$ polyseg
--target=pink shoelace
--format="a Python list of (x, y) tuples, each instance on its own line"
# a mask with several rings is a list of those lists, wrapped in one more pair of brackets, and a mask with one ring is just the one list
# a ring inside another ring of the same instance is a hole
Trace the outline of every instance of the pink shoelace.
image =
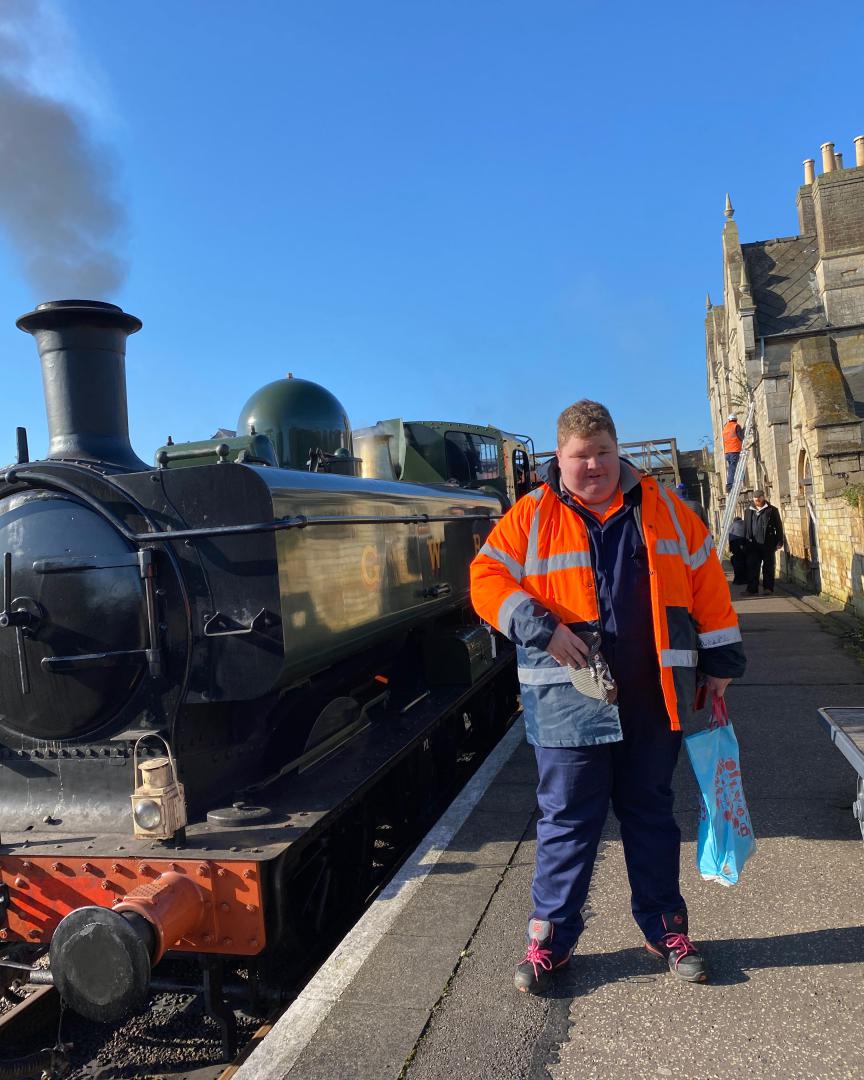
[(546, 948), (541, 948), (539, 943), (536, 939), (532, 939), (522, 961), (523, 964), (530, 962), (533, 966), (535, 977), (539, 977), (538, 966), (548, 972), (552, 971), (551, 950)]
[(682, 959), (689, 954), (697, 951), (687, 935), (678, 933), (667, 933), (662, 939), (667, 948), (676, 953), (675, 962), (676, 969)]

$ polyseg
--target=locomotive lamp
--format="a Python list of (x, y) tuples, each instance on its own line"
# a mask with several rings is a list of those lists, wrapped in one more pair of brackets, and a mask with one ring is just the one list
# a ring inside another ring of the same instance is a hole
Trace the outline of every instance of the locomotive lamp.
[(187, 824), (187, 815), (183, 785), (178, 780), (174, 761), (166, 742), (167, 756), (160, 756), (139, 764), (137, 757), (139, 739), (134, 749), (133, 758), (135, 789), (131, 796), (134, 834), (138, 838), (168, 840)]

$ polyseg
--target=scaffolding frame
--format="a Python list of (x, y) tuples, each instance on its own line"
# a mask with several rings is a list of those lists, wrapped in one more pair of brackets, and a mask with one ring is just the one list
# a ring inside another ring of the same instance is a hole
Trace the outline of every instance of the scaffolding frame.
[(619, 448), (622, 454), (644, 473), (653, 476), (666, 486), (676, 487), (681, 481), (677, 444), (676, 438), (656, 438), (632, 442), (620, 443)]

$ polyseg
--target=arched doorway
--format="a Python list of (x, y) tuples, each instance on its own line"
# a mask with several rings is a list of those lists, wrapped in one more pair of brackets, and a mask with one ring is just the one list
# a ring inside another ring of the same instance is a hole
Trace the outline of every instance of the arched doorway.
[(802, 448), (799, 454), (798, 471), (799, 491), (802, 516), (802, 534), (805, 539), (806, 555), (809, 560), (809, 566), (807, 572), (808, 584), (816, 593), (821, 592), (821, 577), (819, 565), (819, 552), (817, 520), (810, 462), (806, 449)]

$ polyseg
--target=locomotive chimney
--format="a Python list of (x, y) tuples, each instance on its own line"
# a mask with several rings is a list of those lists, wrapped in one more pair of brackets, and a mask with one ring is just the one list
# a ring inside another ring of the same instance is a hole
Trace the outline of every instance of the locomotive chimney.
[(126, 337), (142, 328), (142, 322), (113, 304), (80, 300), (65, 300), (45, 303), (18, 319), (16, 325), (35, 337), (41, 361), (49, 432), (48, 459), (70, 459), (98, 461), (134, 471), (143, 471), (150, 468), (134, 454), (129, 440), (125, 372)]

